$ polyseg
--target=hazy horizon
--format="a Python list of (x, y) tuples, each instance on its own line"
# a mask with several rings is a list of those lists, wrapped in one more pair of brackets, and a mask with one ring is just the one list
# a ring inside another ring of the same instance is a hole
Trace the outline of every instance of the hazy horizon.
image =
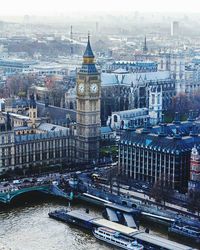
[(178, 12), (183, 13), (196, 13), (200, 12), (200, 0), (181, 1), (173, 0), (169, 0), (165, 2), (157, 0), (127, 0), (123, 1), (109, 0), (103, 0), (99, 1), (91, 0), (83, 0), (85, 1), (77, 0), (70, 1), (64, 0), (57, 0), (52, 2), (45, 0), (28, 0), (30, 1), (22, 0), (17, 1), (13, 0), (7, 0), (1, 5), (0, 12), (0, 16), (10, 16), (33, 15), (38, 15), (51, 16), (62, 15), (71, 13), (87, 13), (104, 12), (110, 14), (121, 12), (133, 12), (137, 11), (142, 12), (163, 12), (168, 13), (172, 12), (174, 13)]

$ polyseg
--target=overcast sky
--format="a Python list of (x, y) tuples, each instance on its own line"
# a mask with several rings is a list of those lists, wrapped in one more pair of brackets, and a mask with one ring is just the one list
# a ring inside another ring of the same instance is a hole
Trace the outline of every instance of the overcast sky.
[(42, 15), (56, 15), (60, 13), (64, 13), (78, 11), (88, 11), (92, 12), (97, 11), (105, 11), (109, 12), (114, 11), (133, 11), (166, 12), (184, 12), (188, 13), (193, 12), (200, 12), (200, 0), (1, 0), (0, 14), (3, 15), (26, 15), (24, 14), (33, 15), (37, 14)]

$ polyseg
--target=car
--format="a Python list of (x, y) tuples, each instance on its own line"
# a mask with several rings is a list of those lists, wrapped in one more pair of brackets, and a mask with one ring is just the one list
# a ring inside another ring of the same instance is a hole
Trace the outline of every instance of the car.
[(13, 184), (20, 184), (22, 182), (19, 180), (13, 180)]
[(23, 182), (24, 183), (30, 183), (32, 181), (28, 179), (24, 179)]
[(148, 186), (146, 185), (142, 185), (142, 188), (148, 188)]
[(4, 184), (3, 182), (3, 187), (5, 187), (9, 186), (9, 182), (5, 182)]
[(56, 186), (58, 185), (58, 182), (57, 181), (53, 181), (52, 184)]
[(42, 182), (44, 180), (41, 178), (37, 178), (37, 182)]

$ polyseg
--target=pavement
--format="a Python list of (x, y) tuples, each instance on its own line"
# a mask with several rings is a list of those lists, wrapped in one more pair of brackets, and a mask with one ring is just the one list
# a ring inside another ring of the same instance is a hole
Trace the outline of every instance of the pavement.
[[(154, 198), (153, 198), (148, 195), (141, 192), (138, 192), (130, 190), (125, 190), (127, 189), (120, 188), (120, 192), (126, 195), (131, 196), (134, 198), (138, 198), (146, 201), (157, 203)], [(166, 208), (170, 208), (178, 210), (181, 212), (183, 212), (189, 214), (198, 216), (198, 213), (197, 212), (193, 213), (188, 211), (187, 208), (185, 208), (176, 204), (171, 203), (167, 202), (165, 202), (165, 206), (164, 204), (159, 204), (166, 207)], [(117, 188), (114, 189), (117, 190)]]

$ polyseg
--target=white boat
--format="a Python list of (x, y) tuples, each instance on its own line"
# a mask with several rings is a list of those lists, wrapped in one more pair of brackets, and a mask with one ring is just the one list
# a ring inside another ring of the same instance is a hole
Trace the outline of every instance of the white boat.
[(130, 250), (142, 250), (144, 249), (143, 245), (140, 244), (136, 241), (138, 240), (133, 240), (133, 238), (121, 235), (120, 232), (104, 227), (98, 227), (93, 230), (93, 235), (98, 239), (106, 242), (123, 249)]

